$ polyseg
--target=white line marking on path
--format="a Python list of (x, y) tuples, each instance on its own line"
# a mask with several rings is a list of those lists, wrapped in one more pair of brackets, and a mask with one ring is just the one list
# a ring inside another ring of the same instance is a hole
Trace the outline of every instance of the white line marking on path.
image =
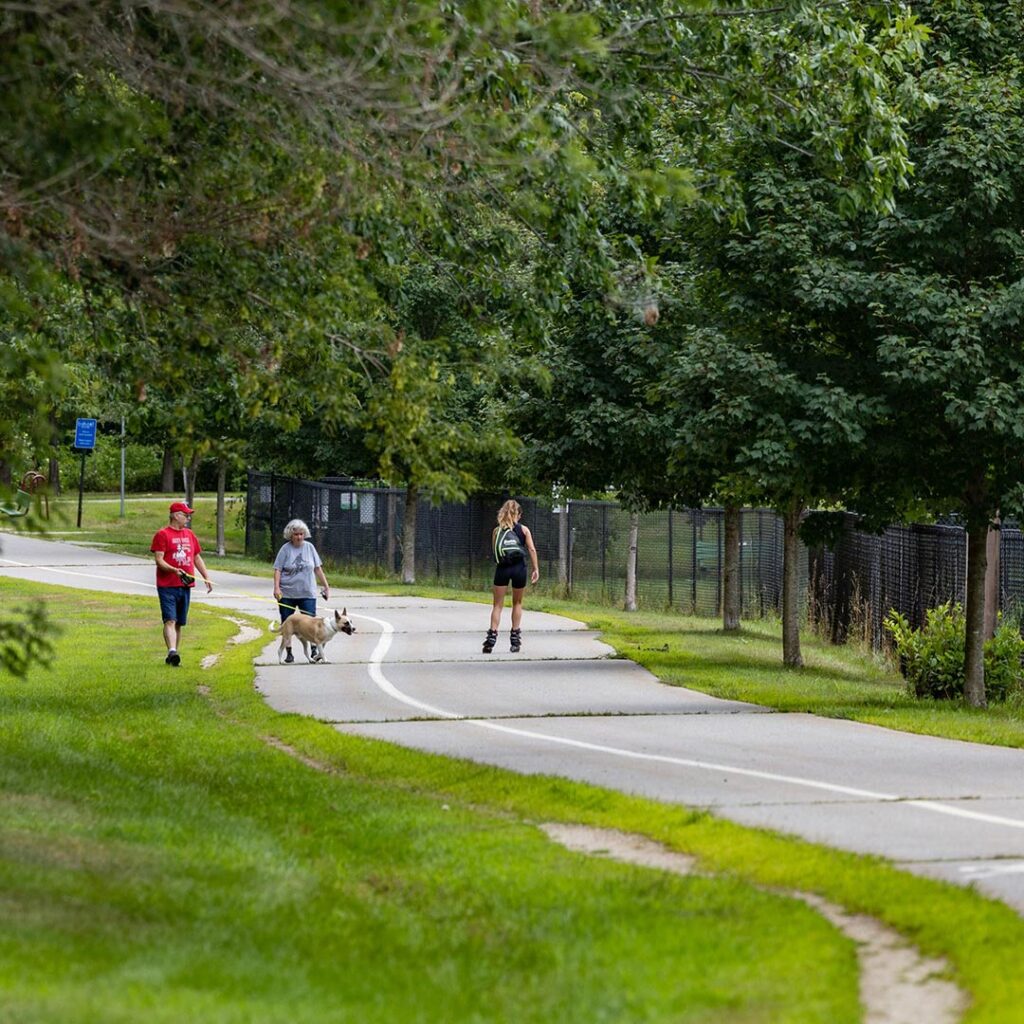
[(384, 693), (400, 702), (444, 719), (459, 720), (468, 724), (498, 732), (623, 758), (733, 774), (885, 802), (900, 803), (935, 813), (1024, 830), (1024, 820), (971, 811), (928, 800), (905, 799), (896, 794), (880, 793), (816, 780), (697, 760), (647, 753), (571, 739), (498, 724), (494, 722), (469, 718), (426, 703), (401, 692), (386, 678), (381, 667), (385, 656), (391, 645), (394, 628), (390, 622), (361, 613), (351, 617), (364, 618), (381, 626), (382, 634), (370, 657), (368, 668), (371, 678)]
[(32, 565), (0, 557), (0, 562), (13, 566), (33, 569), (39, 571), (49, 572), (59, 575), (66, 575), (126, 584), (142, 587), (146, 589), (155, 589), (155, 583), (146, 583), (134, 580), (116, 577), (112, 577), (91, 573), (80, 572), (47, 566)]
[[(639, 752), (525, 730), (478, 719), (471, 719), (412, 698), (397, 689), (386, 677), (380, 667), (391, 644), (394, 627), (390, 622), (361, 613), (352, 617), (360, 617), (379, 624), (382, 629), (381, 637), (371, 654), (368, 669), (370, 676), (383, 692), (400, 702), (444, 719), (461, 720), (478, 727), (507, 734), (624, 758), (727, 773), (886, 802), (899, 802), (936, 813), (1024, 830), (1024, 820), (971, 811), (928, 800), (906, 800), (895, 794), (881, 793), (809, 779), (702, 761)], [(128, 579), (31, 564), (0, 557), (0, 562), (17, 567), (34, 569), (59, 575), (67, 575), (137, 586), (148, 590), (155, 589), (155, 584)]]

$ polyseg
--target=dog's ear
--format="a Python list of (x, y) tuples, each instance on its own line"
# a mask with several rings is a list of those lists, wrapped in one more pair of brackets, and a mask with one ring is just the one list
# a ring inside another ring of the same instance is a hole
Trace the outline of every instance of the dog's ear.
[(343, 608), (342, 613), (342, 615), (347, 617), (347, 608)]

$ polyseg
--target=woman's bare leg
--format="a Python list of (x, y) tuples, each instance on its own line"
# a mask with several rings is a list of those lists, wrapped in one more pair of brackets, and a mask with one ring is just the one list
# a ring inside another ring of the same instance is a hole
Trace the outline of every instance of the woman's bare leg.
[(525, 592), (525, 588), (512, 588), (512, 594), (513, 602), (511, 622), (511, 628), (515, 629), (519, 628), (521, 622), (523, 611), (523, 600)]
[(506, 586), (494, 586), (492, 589), (492, 608), (489, 628), (496, 631), (499, 627), (500, 619), (505, 602)]

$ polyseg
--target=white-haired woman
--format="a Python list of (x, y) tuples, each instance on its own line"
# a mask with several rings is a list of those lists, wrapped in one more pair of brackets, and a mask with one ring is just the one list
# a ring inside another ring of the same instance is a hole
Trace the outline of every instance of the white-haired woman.
[[(320, 582), (324, 599), (329, 599), (330, 590), (320, 557), (313, 544), (308, 539), (309, 529), (301, 519), (293, 519), (284, 528), (283, 535), (286, 542), (277, 553), (274, 564), (274, 596), (278, 604), (282, 622), (293, 613), (316, 615), (316, 579)], [(295, 660), (291, 647), (286, 649), (285, 663), (291, 663)], [(312, 645), (310, 658), (315, 661), (319, 658), (318, 646)]]
[(521, 647), (521, 622), (523, 611), (523, 599), (527, 582), (527, 557), (531, 564), (529, 579), (533, 584), (539, 580), (538, 556), (530, 530), (520, 522), (522, 510), (517, 501), (509, 500), (503, 504), (497, 515), (497, 525), (492, 533), (492, 549), (496, 563), (492, 593), (493, 600), (490, 623), (482, 648), (483, 653), (488, 654), (492, 652), (497, 641), (499, 625), (507, 587), (511, 584), (513, 601), (510, 636), (510, 651), (517, 654)]

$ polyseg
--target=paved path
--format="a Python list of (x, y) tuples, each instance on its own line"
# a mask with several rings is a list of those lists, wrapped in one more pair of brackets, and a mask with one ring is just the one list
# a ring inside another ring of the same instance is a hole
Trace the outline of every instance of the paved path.
[[(662, 684), (632, 662), (610, 658), (611, 650), (577, 622), (527, 610), (523, 621), (524, 647), (520, 655), (507, 654), (507, 620), (498, 652), (488, 657), (479, 653), (487, 607), (461, 602), (334, 592), (331, 605), (346, 605), (359, 630), (354, 637), (338, 636), (327, 646), (328, 666), (278, 665), (274, 639), (257, 660), (257, 686), (274, 708), (312, 715), (346, 732), (506, 767), (524, 773), (550, 773), (712, 811), (742, 824), (773, 828), (842, 849), (885, 856), (916, 873), (974, 885), (1024, 911), (1024, 752), (900, 733), (865, 725), (798, 714), (774, 714), (757, 707)], [(118, 592), (152, 593), (153, 568), (150, 561), (4, 533), (0, 555), (0, 573), (71, 586)], [(216, 572), (214, 595), (194, 599), (271, 618), (270, 581)], [(154, 657), (159, 656), (159, 629), (154, 622)]]

